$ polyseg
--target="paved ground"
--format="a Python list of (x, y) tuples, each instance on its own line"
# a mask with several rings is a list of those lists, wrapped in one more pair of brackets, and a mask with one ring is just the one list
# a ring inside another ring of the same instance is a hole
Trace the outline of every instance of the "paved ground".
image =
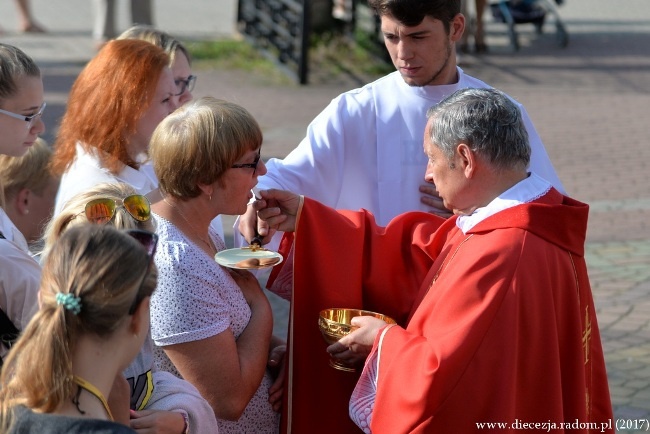
[[(507, 92), (526, 106), (568, 191), (576, 198), (591, 205), (587, 250), (587, 260), (598, 311), (616, 417), (620, 419), (646, 419), (650, 418), (650, 185), (647, 176), (650, 148), (647, 144), (650, 120), (650, 4), (645, 0), (614, 2), (607, 0), (569, 0), (559, 11), (570, 33), (570, 43), (566, 49), (559, 48), (555, 41), (553, 20), (550, 16), (543, 35), (536, 35), (531, 27), (519, 26), (521, 50), (515, 54), (509, 45), (504, 26), (486, 17), (490, 54), (480, 57), (462, 56), (462, 65), (466, 71)], [(0, 41), (20, 46), (37, 59), (44, 72), (48, 106), (45, 118), (49, 130), (45, 138), (51, 142), (63, 111), (70, 86), (82, 66), (95, 53), (90, 35), (92, 12), (89, 0), (33, 0), (35, 16), (51, 31), (46, 35), (17, 35), (14, 2), (0, 2), (0, 24), (5, 32)], [(259, 77), (219, 70), (200, 70), (195, 95), (213, 95), (233, 100), (247, 107), (258, 119), (264, 130), (266, 156), (284, 156), (298, 143), (308, 122), (337, 94), (355, 83), (315, 84), (306, 87), (272, 84)], [(187, 40), (226, 36), (234, 33), (235, 0), (155, 0), (157, 25)], [(287, 305), (274, 301), (278, 317), (278, 331), (283, 330)], [(120, 29), (128, 26), (125, 11), (120, 11)]]

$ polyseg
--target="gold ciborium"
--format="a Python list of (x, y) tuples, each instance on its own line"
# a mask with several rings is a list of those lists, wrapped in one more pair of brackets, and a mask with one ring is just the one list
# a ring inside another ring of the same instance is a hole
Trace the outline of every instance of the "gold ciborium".
[[(381, 319), (389, 324), (395, 324), (394, 320), (386, 315), (366, 310), (342, 308), (332, 308), (322, 310), (319, 315), (319, 328), (326, 343), (330, 345), (336, 342), (343, 337), (359, 327), (351, 325), (352, 318), (359, 316), (370, 316)], [(357, 369), (341, 361), (331, 357), (329, 363), (331, 367), (344, 371), (353, 372)]]

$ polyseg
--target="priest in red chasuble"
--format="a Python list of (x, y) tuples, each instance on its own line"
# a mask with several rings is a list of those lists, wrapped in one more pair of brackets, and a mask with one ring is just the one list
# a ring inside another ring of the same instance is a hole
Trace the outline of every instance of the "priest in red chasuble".
[[(416, 212), (399, 215), (384, 228), (376, 225), (367, 211), (336, 211), (307, 198), (279, 190), (264, 191), (255, 207), (272, 228), (294, 233), (293, 244), (285, 243), (285, 253), (292, 249), (295, 256), (274, 273), (275, 284), (292, 282), (287, 378), (284, 393), (283, 433), (441, 433), (510, 432), (514, 429), (544, 429), (548, 432), (613, 432), (611, 404), (598, 326), (584, 256), (588, 206), (559, 193), (548, 182), (527, 170), (531, 151), (519, 109), (502, 92), (485, 89), (464, 89), (456, 92), (429, 110), (423, 148), (429, 159), (425, 180), (433, 184), (454, 216), (446, 220), (430, 214)], [(326, 349), (317, 325), (319, 310), (334, 307), (361, 308), (387, 314), (397, 320), (396, 326), (370, 316), (352, 320), (359, 328)], [(361, 362), (359, 373), (340, 372), (328, 366), (329, 355), (348, 362)]]

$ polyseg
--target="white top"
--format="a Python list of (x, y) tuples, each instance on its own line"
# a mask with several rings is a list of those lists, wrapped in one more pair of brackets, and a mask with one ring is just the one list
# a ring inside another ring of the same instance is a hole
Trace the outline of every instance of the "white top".
[(218, 424), (212, 408), (208, 402), (203, 398), (198, 390), (189, 382), (179, 378), (166, 371), (156, 371), (153, 375), (155, 384), (154, 393), (148, 403), (146, 410), (167, 411), (174, 411), (184, 413), (188, 416), (189, 433), (204, 434), (219, 434)]
[[(456, 84), (417, 87), (408, 86), (397, 71), (357, 89), (346, 92), (334, 99), (308, 126), (306, 137), (285, 159), (270, 159), (266, 164), (268, 173), (257, 180), (259, 189), (280, 188), (310, 197), (336, 209), (366, 209), (374, 215), (378, 224), (384, 226), (394, 217), (405, 212), (417, 210), (426, 211), (431, 209), (420, 202), (419, 186), (425, 183), (424, 178), (427, 162), (423, 149), (423, 137), (427, 120), (426, 113), (429, 108), (457, 90), (464, 88), (490, 88), (487, 84), (466, 74), (458, 67), (459, 80)], [(548, 181), (560, 191), (564, 190), (540, 138), (523, 106), (517, 102), (527, 129), (532, 150), (530, 169)]]
[[(241, 291), (229, 273), (190, 240), (168, 220), (154, 214), (159, 240), (155, 261), (158, 272), (158, 286), (151, 299), (151, 330), (155, 346), (155, 354), (157, 366), (180, 377), (179, 372), (161, 348), (168, 345), (201, 340), (217, 335), (229, 329), (237, 339), (251, 320), (251, 311)], [(273, 381), (267, 371), (258, 389), (239, 420), (235, 422), (218, 419), (220, 433), (278, 433), (279, 414), (274, 412), (268, 401), (268, 390)], [(225, 244), (210, 227), (209, 234), (218, 251), (225, 249)]]
[[(65, 203), (75, 195), (101, 183), (118, 183), (122, 182), (128, 184), (134, 188), (138, 194), (145, 195), (158, 188), (159, 183), (152, 166), (148, 161), (143, 163), (138, 170), (125, 165), (118, 174), (113, 174), (103, 166), (96, 152), (88, 152), (77, 142), (75, 160), (62, 176), (56, 199), (54, 215), (60, 213)], [(224, 238), (223, 224), (221, 216), (217, 216), (211, 223), (219, 235)]]
[[(7, 315), (17, 329), (23, 330), (29, 321), (38, 310), (38, 295), (41, 273), (41, 266), (30, 256), (26, 240), (11, 221), (4, 210), (0, 207), (0, 230), (6, 239), (0, 239), (0, 307)], [(0, 357), (4, 357), (8, 349), (0, 344)]]
[(124, 165), (123, 169), (116, 175), (103, 166), (96, 152), (88, 152), (78, 143), (76, 147), (76, 157), (68, 169), (63, 173), (57, 195), (54, 215), (60, 213), (66, 202), (75, 195), (101, 183), (126, 183), (133, 187), (138, 194), (146, 194), (158, 188), (158, 180), (152, 176), (152, 172), (137, 170), (129, 166)]

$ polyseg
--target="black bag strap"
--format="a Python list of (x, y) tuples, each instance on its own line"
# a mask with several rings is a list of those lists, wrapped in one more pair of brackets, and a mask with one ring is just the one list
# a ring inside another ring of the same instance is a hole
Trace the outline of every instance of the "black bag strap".
[(0, 309), (0, 343), (10, 348), (20, 332), (2, 309)]
[[(0, 309), (0, 344), (5, 346), (6, 348), (10, 348), (17, 338), (20, 332), (2, 309)], [(0, 239), (6, 239), (1, 231), (0, 232)], [(2, 364), (2, 358), (0, 358), (0, 367)]]
[[(20, 333), (13, 323), (2, 309), (0, 309), (0, 344), (9, 349), (17, 339)], [(3, 363), (2, 357), (0, 357), (0, 367)]]

